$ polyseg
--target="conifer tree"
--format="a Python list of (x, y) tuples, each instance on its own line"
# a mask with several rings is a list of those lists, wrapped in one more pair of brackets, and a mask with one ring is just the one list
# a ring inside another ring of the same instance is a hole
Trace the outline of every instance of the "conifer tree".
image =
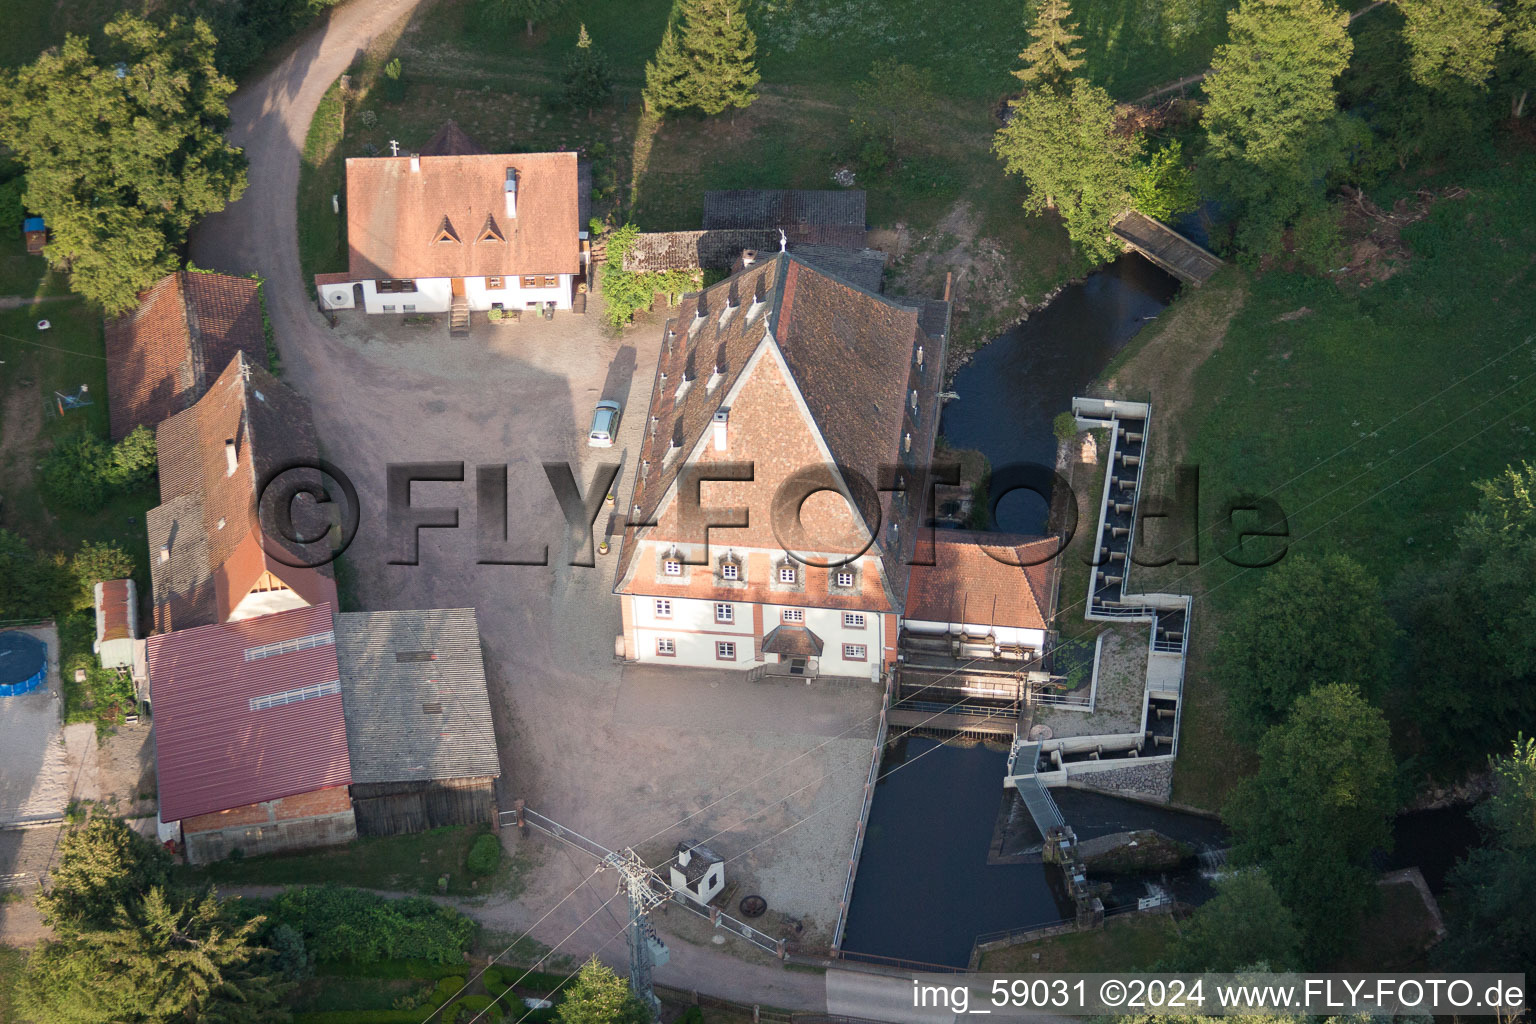
[(683, 51), (673, 24), (669, 21), (654, 58), (646, 64), (646, 84), (641, 95), (647, 112), (661, 117), (670, 111), (684, 108), (690, 105), (692, 79), (690, 65)]
[(606, 55), (594, 46), (583, 22), (581, 26), (575, 49), (567, 59), (564, 74), (564, 90), (566, 98), (572, 105), (586, 110), (590, 118), (592, 109), (602, 104), (610, 94), (612, 87), (611, 76)]
[(689, 61), (692, 81), (690, 103), (710, 116), (730, 109), (744, 109), (757, 98), (755, 88), (761, 79), (755, 64), (756, 36), (748, 24), (741, 0), (681, 0), (683, 48)]
[(1019, 55), (1024, 65), (1012, 73), (1029, 87), (1044, 86), (1059, 92), (1065, 89), (1071, 76), (1083, 64), (1082, 49), (1075, 44), (1080, 39), (1068, 0), (1040, 0), (1034, 23), (1029, 32), (1031, 42)]

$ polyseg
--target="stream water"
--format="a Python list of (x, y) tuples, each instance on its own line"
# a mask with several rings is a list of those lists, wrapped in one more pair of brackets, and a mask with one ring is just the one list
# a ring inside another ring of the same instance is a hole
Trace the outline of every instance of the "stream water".
[[(1069, 410), (1071, 399), (1097, 378), (1117, 352), (1171, 301), (1179, 286), (1177, 281), (1138, 255), (1128, 254), (1082, 281), (1066, 286), (1050, 304), (987, 344), (956, 374), (951, 389), (959, 396), (945, 405), (940, 430), (952, 448), (980, 450), (996, 472), (1002, 467), (1026, 463), (1049, 468), (1055, 465), (1056, 443), (1051, 422), (1058, 413)], [(1042, 533), (1048, 504), (1045, 496), (1019, 490), (1003, 497), (997, 507), (997, 529), (1025, 533)]]

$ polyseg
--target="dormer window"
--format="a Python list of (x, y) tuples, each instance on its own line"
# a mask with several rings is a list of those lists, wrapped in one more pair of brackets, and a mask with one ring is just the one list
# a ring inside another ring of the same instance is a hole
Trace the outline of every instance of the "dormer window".
[(903, 441), (903, 453), (910, 453), (911, 449), (911, 434), (909, 432), (904, 434)]
[(721, 557), (719, 565), (720, 578), (724, 581), (731, 582), (741, 582), (744, 578), (744, 570), (741, 560), (733, 554), (728, 554)]
[(924, 358), (924, 347), (921, 345), (917, 345), (915, 352), (915, 360), (916, 364), (919, 369), (923, 368)]
[(780, 583), (787, 584), (795, 584), (798, 580), (798, 574), (796, 569), (793, 565), (787, 564), (779, 567), (778, 572), (778, 579)]
[(448, 217), (444, 216), (433, 239), (434, 244), (443, 243), (459, 244), (461, 240)]
[(915, 417), (918, 411), (918, 391), (914, 389), (910, 391), (909, 404), (912, 413)]
[(664, 575), (674, 577), (681, 577), (683, 570), (682, 562), (680, 558), (669, 556), (663, 560), (663, 569)]
[(856, 570), (851, 567), (844, 567), (835, 570), (830, 574), (829, 589), (836, 591), (850, 591), (856, 588), (858, 578)]
[(488, 214), (485, 223), (477, 237), (477, 242), (505, 242), (505, 237), (496, 222), (493, 215)]

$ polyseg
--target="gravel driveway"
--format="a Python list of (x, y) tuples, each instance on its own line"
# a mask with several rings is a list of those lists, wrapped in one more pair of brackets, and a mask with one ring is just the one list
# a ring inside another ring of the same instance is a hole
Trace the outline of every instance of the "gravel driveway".
[[(680, 838), (709, 838), (728, 862), (728, 875), (824, 940), (837, 915), (880, 699), (876, 689), (817, 690), (735, 678), (625, 672), (612, 659), (620, 612), (612, 590), (613, 556), (598, 556), (596, 569), (569, 567), (561, 515), (540, 463), (569, 461), (584, 491), (597, 460), (632, 463), (662, 333), (656, 318), (611, 338), (595, 312), (495, 327), (480, 322), (468, 338), (450, 338), (445, 324), (409, 328), (394, 318), (348, 314), (329, 329), (299, 278), (295, 226), (299, 147), (319, 98), (362, 47), (415, 8), (415, 0), (386, 0), (342, 6), (261, 79), (244, 87), (232, 101), (234, 139), (251, 158), (251, 187), (239, 203), (198, 226), (192, 255), (200, 267), (262, 274), (287, 382), (311, 400), (324, 454), (350, 476), (359, 491), (362, 525), (343, 562), (347, 590), (363, 610), (473, 605), (478, 611), (503, 763), (502, 797), (523, 796), (531, 806), (609, 846), (635, 845), (655, 861)], [(383, 512), (385, 465), (391, 461), (465, 461), (466, 482), (416, 484), (414, 506), (458, 506), (461, 529), (422, 531), (419, 565), (391, 565)], [(821, 982), (743, 963), (717, 947), (684, 945), (657, 980), (745, 999), (816, 1007)], [(483, 463), (508, 465), (510, 536), (550, 547), (550, 566), (476, 565), (473, 467)], [(510, 929), (531, 926), (591, 870), (557, 851), (541, 857), (519, 902), (488, 906), (482, 915)], [(535, 938), (554, 944), (613, 889), (603, 876), (535, 928)], [(625, 403), (619, 445), (599, 454), (583, 446), (592, 404), (605, 396)], [(568, 946), (623, 957), (623, 947), (585, 930)]]

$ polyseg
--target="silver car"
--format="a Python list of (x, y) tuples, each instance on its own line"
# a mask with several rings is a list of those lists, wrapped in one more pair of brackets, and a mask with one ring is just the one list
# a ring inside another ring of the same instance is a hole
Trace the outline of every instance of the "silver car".
[(621, 407), (617, 402), (605, 399), (598, 402), (594, 412), (588, 438), (588, 446), (596, 448), (612, 447), (619, 423)]

